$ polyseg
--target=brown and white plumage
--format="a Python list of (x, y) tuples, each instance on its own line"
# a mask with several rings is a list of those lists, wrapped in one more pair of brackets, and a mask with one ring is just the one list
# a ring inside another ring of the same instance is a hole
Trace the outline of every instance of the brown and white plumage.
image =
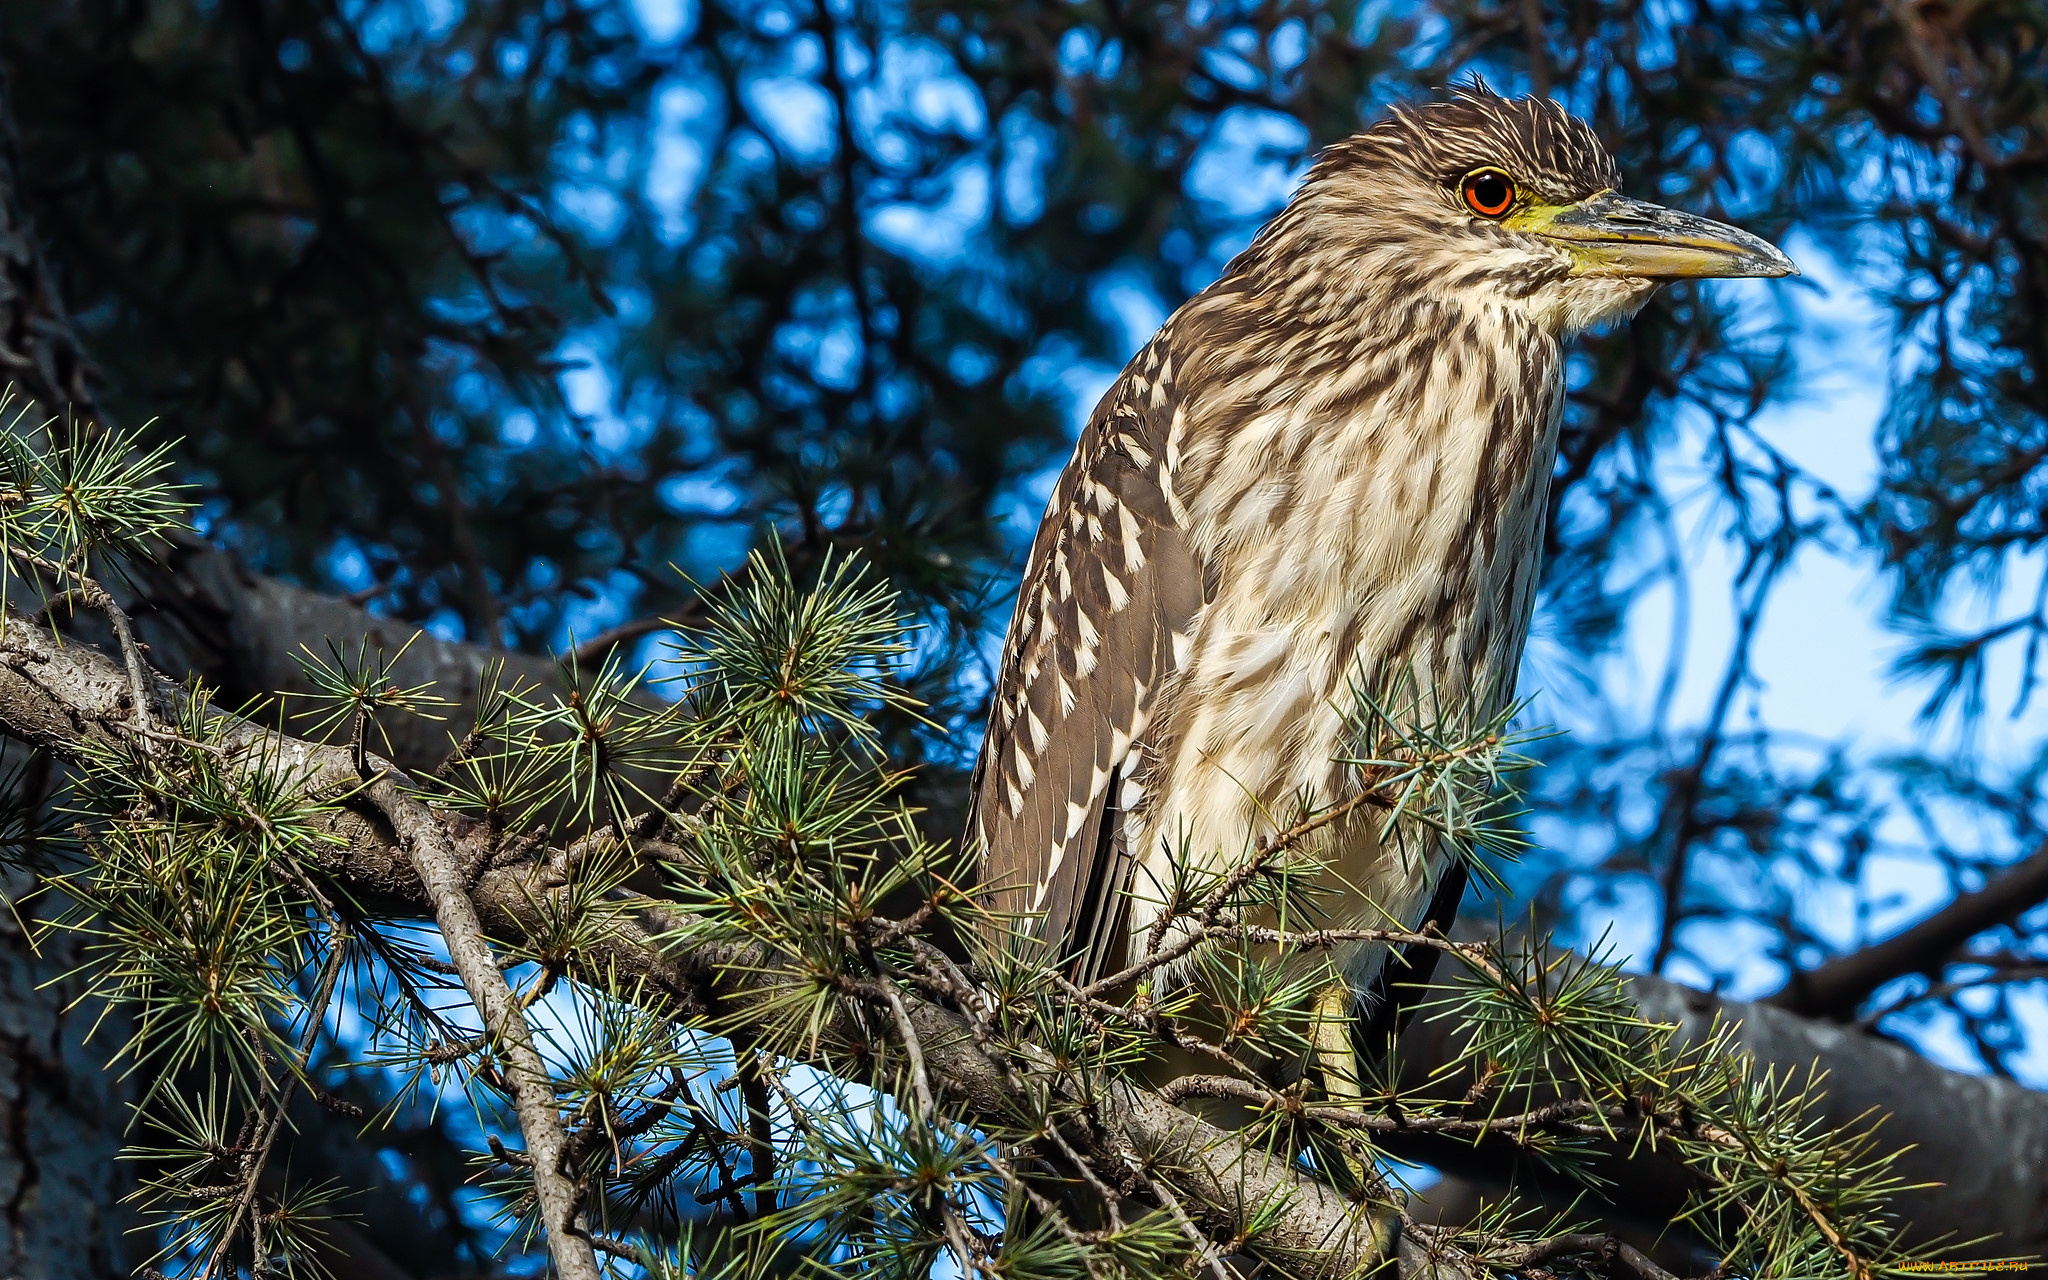
[[(977, 776), (969, 838), (983, 846), (992, 907), (1043, 914), (1042, 934), (1085, 975), (1116, 970), (1159, 911), (1149, 886), (1171, 884), (1174, 858), (1223, 867), (1302, 811), (1343, 800), (1357, 783), (1339, 756), (1354, 682), (1373, 689), (1406, 672), (1445, 700), (1509, 698), (1537, 587), (1545, 500), (1562, 400), (1562, 343), (1574, 331), (1637, 306), (1673, 275), (1785, 274), (1791, 265), (1766, 245), (1730, 228), (1619, 198), (1616, 170), (1590, 129), (1550, 101), (1503, 99), (1475, 88), (1443, 103), (1406, 108), (1321, 155), (1294, 199), (1213, 284), (1179, 309), (1125, 370), (1095, 411), (1054, 491), (1019, 592)], [(1440, 858), (1403, 864), (1364, 819), (1330, 826), (1318, 851), (1345, 888), (1338, 911), (1369, 923), (1420, 918), (1444, 873)], [(1478, 216), (1472, 174), (1498, 172), (1512, 181), (1513, 210), (1497, 218)], [(1367, 992), (1383, 965), (1377, 947), (1345, 958), (1353, 990)]]

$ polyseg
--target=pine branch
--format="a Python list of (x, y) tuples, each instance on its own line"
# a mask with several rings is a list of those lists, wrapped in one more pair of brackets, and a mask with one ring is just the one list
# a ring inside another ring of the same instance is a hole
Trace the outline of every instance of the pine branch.
[[(1174, 1168), (1179, 1194), (1201, 1204), (1204, 1216), (1246, 1234), (1273, 1203), (1291, 1206), (1261, 1233), (1262, 1243), (1276, 1251), (1313, 1260), (1316, 1274), (1348, 1275), (1376, 1251), (1370, 1225), (1338, 1191), (1260, 1145), (1189, 1115), (1152, 1091), (1123, 1080), (1088, 1078), (1060, 1085), (1068, 1105), (1083, 1106), (1152, 1168)], [(485, 869), (465, 895), (450, 869), (488, 861), (478, 825), (410, 800), (389, 809), (367, 794), (322, 813), (323, 830), (335, 840), (330, 858), (313, 868), (357, 900), (394, 914), (437, 913), (436, 895), (452, 884), (451, 953), (463, 936), (521, 940), (543, 925), (542, 905), (566, 891), (544, 881), (542, 860)], [(594, 928), (582, 958), (668, 1013), (741, 1026), (773, 1020), (781, 989), (775, 958), (758, 946), (717, 942), (674, 951), (658, 940), (691, 922), (657, 903), (643, 902)], [(100, 652), (27, 625), (16, 614), (0, 639), (0, 730), (75, 763), (120, 741), (130, 722), (123, 704), (126, 676)], [(1004, 1116), (1017, 1100), (1007, 1068), (978, 1045), (966, 1016), (906, 995), (905, 1012), (923, 1047), (936, 1098), (970, 1115)], [(289, 766), (308, 794), (340, 798), (365, 792), (349, 749), (292, 739), (226, 713), (217, 713), (218, 739), (226, 751), (266, 751)], [(470, 992), (502, 1034), (504, 1008), (484, 973), (503, 981), (487, 952), (457, 961)], [(855, 1041), (864, 1033), (842, 1016), (823, 1028), (814, 1064), (830, 1071), (838, 1061), (824, 1046)], [(185, 708), (190, 692), (157, 676), (155, 695), (166, 710)], [(395, 792), (401, 773), (372, 754), (368, 763)], [(544, 1175), (545, 1143), (529, 1135), (537, 1186)], [(363, 811), (366, 804), (389, 813), (390, 828)], [(462, 918), (462, 901), (468, 901), (474, 926)]]
[[(1248, 1102), (1317, 1136), (1316, 1165), (1334, 1148), (1369, 1168), (1368, 1135), (1401, 1131), (1459, 1137), (1505, 1136), (1541, 1155), (1571, 1142), (1640, 1140), (1706, 1173), (1710, 1211), (1740, 1224), (1732, 1251), (1804, 1248), (1822, 1239), (1857, 1280), (1894, 1258), (1884, 1219), (1866, 1210), (1886, 1165), (1861, 1149), (1802, 1136), (1814, 1085), (1799, 1091), (1752, 1079), (1713, 1047), (1679, 1057), (1622, 1002), (1614, 976), (1577, 961), (1562, 966), (1403, 930), (1330, 930), (1298, 934), (1234, 924), (1242, 893), (1288, 893), (1286, 866), (1271, 885), (1224, 870), (1206, 893), (1191, 893), (1201, 933), (1181, 954), (1194, 961), (1254, 945), (1302, 955), (1348, 940), (1426, 946), (1456, 954), (1479, 983), (1458, 999), (1458, 1014), (1479, 1029), (1468, 1052), (1506, 1065), (1495, 1100), (1551, 1079), (1579, 1092), (1558, 1104), (1485, 1117), (1333, 1106), (1227, 1076), (1158, 1094), (1109, 1065), (1127, 1023), (1238, 1068), (1232, 1053), (1186, 1032), (1165, 1005), (1120, 1006), (1069, 986), (1018, 1033), (994, 1034), (1000, 1004), (910, 942), (909, 930), (862, 904), (887, 896), (889, 880), (845, 879), (842, 858), (881, 838), (851, 818), (870, 794), (851, 786), (835, 807), (811, 808), (801, 771), (812, 757), (770, 744), (732, 758), (775, 763), (709, 815), (690, 883), (675, 890), (699, 912), (627, 892), (596, 865), (622, 844), (607, 828), (509, 863), (489, 826), (438, 813), (400, 788), (404, 777), (360, 747), (318, 747), (206, 709), (167, 683), (155, 695), (178, 713), (179, 739), (232, 760), (239, 752), (292, 763), (286, 777), (322, 803), (306, 811), (334, 841), (305, 843), (310, 868), (360, 899), (370, 895), (361, 864), (377, 868), (380, 911), (430, 911), (440, 922), (455, 967), (509, 1068), (492, 1079), (514, 1099), (542, 1223), (564, 1274), (594, 1276), (596, 1261), (576, 1219), (578, 1186), (553, 1082), (485, 935), (518, 940), (544, 967), (536, 992), (558, 976), (767, 1051), (866, 1080), (907, 1061), (912, 1129), (943, 1139), (942, 1107), (1000, 1133), (1027, 1106), (1029, 1145), (1064, 1176), (1078, 1176), (1112, 1212), (1111, 1232), (1087, 1246), (1151, 1257), (1195, 1237), (1197, 1262), (1226, 1240), (1301, 1259), (1304, 1274), (1376, 1264), (1384, 1245), (1374, 1219), (1256, 1132), (1224, 1133), (1173, 1105), (1198, 1091)], [(118, 692), (125, 675), (103, 656), (20, 626), (0, 638), (0, 724), (83, 762), (134, 736)], [(752, 1177), (766, 1231), (817, 1211), (794, 1197), (776, 1212), (775, 1134), (762, 1131), (767, 1089), (749, 1090), (755, 1127)], [(947, 1193), (927, 1192), (915, 1217), (975, 1271), (986, 1244)], [(579, 1128), (627, 1114), (598, 1083), (587, 1087)], [(1122, 1222), (1114, 1208), (1126, 1194), (1165, 1210)], [(820, 692), (808, 719), (827, 724), (848, 711)], [(1281, 1010), (1300, 1002), (1271, 985), (1250, 992)], [(593, 1137), (573, 1147), (580, 1161), (605, 1157)], [(796, 669), (789, 664), (764, 673), (771, 687)], [(740, 1082), (762, 1058), (742, 1051)], [(827, 793), (847, 776), (825, 765)], [(1387, 1191), (1368, 1182), (1364, 1195), (1380, 1204)], [(1041, 992), (1058, 979), (1034, 969)]]
[(475, 907), (467, 894), (462, 864), (442, 823), (427, 807), (401, 790), (391, 772), (369, 781), (363, 793), (385, 817), (405, 850), (446, 942), (451, 961), (507, 1064), (506, 1078), (520, 1126), (553, 1262), (563, 1280), (599, 1280), (600, 1272), (590, 1241), (577, 1229), (578, 1195), (563, 1165), (566, 1137), (556, 1099), (553, 1077), (535, 1045), (531, 1027), (489, 947)]
[[(322, 972), (317, 992), (308, 1007), (307, 1024), (299, 1046), (299, 1059), (292, 1075), (276, 1088), (259, 1123), (259, 1133), (252, 1150), (244, 1159), (243, 1183), (213, 1251), (206, 1260), (201, 1280), (210, 1280), (221, 1273), (228, 1254), (246, 1223), (250, 1230), (259, 1266), (265, 1255), (255, 1219), (260, 1183), (296, 1084), (310, 1064), (331, 1001), (347, 961), (348, 933), (343, 925), (330, 935), (331, 955)], [(339, 924), (330, 917), (330, 927)]]

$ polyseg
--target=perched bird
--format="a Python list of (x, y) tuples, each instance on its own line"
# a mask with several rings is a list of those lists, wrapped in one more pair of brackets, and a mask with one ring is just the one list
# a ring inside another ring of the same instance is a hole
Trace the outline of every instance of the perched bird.
[[(974, 787), (968, 839), (985, 849), (989, 905), (1002, 912), (1038, 913), (1043, 936), (1083, 979), (1117, 971), (1142, 945), (1179, 858), (1224, 868), (1293, 816), (1346, 799), (1359, 779), (1341, 762), (1354, 685), (1378, 690), (1406, 672), (1440, 699), (1507, 705), (1532, 612), (1563, 395), (1564, 343), (1582, 329), (1638, 309), (1665, 280), (1794, 274), (1794, 264), (1764, 240), (1729, 226), (1620, 195), (1618, 169), (1591, 129), (1551, 100), (1502, 98), (1475, 84), (1444, 101), (1404, 107), (1319, 155), (1298, 192), (1214, 283), (1181, 306), (1134, 358), (1096, 408), (1049, 501), (1016, 601)], [(1314, 852), (1341, 890), (1328, 924), (1449, 921), (1464, 883), (1442, 855), (1405, 859), (1380, 848), (1376, 815), (1362, 809), (1325, 829)], [(1363, 945), (1339, 959), (1347, 1014), (1365, 1018), (1387, 1010), (1385, 948)]]

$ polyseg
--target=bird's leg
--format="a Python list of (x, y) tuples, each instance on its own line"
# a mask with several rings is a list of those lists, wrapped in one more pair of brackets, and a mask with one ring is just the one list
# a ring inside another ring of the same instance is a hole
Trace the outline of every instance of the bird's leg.
[[(1314, 1068), (1319, 1075), (1326, 1100), (1340, 1107), (1362, 1106), (1364, 1094), (1359, 1081), (1360, 1073), (1351, 1030), (1356, 1017), (1355, 996), (1348, 982), (1340, 980), (1324, 987), (1317, 998), (1314, 1013)], [(1397, 1255), (1400, 1217), (1390, 1189), (1371, 1162), (1354, 1154), (1348, 1147), (1338, 1146), (1336, 1159), (1328, 1163), (1333, 1183), (1348, 1195), (1368, 1202), (1378, 1268), (1385, 1268)]]
[(1363, 1094), (1359, 1085), (1356, 1059), (1351, 1037), (1351, 1024), (1354, 1018), (1353, 994), (1348, 983), (1340, 980), (1325, 986), (1317, 997), (1314, 1038), (1315, 1065), (1321, 1077), (1325, 1095), (1337, 1105), (1352, 1105), (1362, 1100)]

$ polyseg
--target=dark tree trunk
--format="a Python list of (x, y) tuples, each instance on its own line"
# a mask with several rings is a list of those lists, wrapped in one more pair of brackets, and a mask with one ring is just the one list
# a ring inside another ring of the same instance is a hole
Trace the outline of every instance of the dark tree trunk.
[[(119, 1202), (125, 1182), (115, 1160), (128, 1110), (126, 1084), (105, 1067), (107, 1055), (119, 1044), (119, 1028), (103, 1024), (91, 1041), (86, 1040), (98, 1011), (95, 1004), (69, 1008), (80, 994), (77, 979), (60, 979), (78, 958), (66, 938), (51, 938), (32, 949), (17, 911), (0, 909), (0, 1276), (10, 1280), (113, 1280), (133, 1272), (122, 1230), (133, 1222)], [(8, 886), (10, 898), (27, 883), (18, 876)]]

